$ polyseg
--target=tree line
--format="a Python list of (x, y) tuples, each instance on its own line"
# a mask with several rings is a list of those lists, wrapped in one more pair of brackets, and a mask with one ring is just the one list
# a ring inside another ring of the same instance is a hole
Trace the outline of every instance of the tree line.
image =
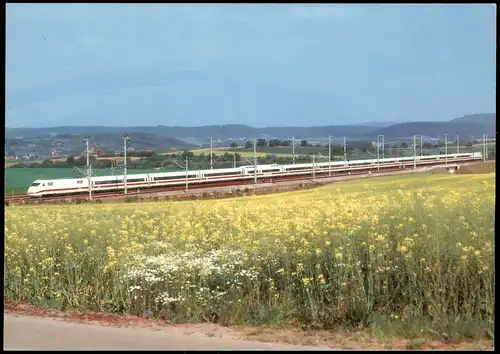
[[(196, 154), (187, 150), (180, 153), (164, 154), (159, 154), (155, 152), (146, 157), (132, 160), (131, 156), (127, 155), (127, 168), (132, 170), (135, 169), (179, 169), (184, 166), (186, 157), (188, 158), (189, 169), (210, 169), (210, 154)], [(64, 161), (52, 161), (48, 159), (40, 163), (34, 163), (28, 164), (22, 163), (14, 164), (9, 168), (84, 168), (87, 164), (86, 157), (81, 156), (77, 158), (69, 157)], [(246, 159), (239, 153), (229, 153), (227, 152), (223, 155), (213, 156), (213, 160), (214, 168), (229, 168), (234, 166), (249, 165), (254, 162)], [(116, 168), (121, 169), (123, 166), (123, 157), (113, 156), (116, 158), (98, 159), (91, 155), (89, 159), (93, 169), (103, 169)], [(267, 164), (278, 163), (283, 164), (292, 163), (292, 157), (277, 157), (269, 153), (267, 156), (259, 157), (259, 164)], [(311, 158), (307, 156), (296, 156), (296, 162), (301, 163), (310, 162)]]
[[(287, 139), (283, 140), (277, 139), (268, 139), (260, 138), (256, 140), (256, 147), (287, 147), (292, 146), (292, 140)], [(300, 147), (310, 147), (316, 145), (309, 144), (307, 140), (300, 140)], [(253, 148), (253, 141), (248, 139), (244, 145), (245, 148)], [(238, 148), (240, 145), (234, 142), (230, 144), (230, 148)]]
[[(287, 147), (292, 146), (292, 140), (269, 139), (259, 138), (256, 142), (256, 147)], [(423, 142), (422, 148), (426, 149), (444, 147), (445, 145), (444, 141), (440, 141), (437, 143)], [(325, 144), (312, 144), (305, 140), (300, 140), (300, 147), (318, 147), (325, 146)], [(405, 142), (398, 144), (386, 144), (386, 148), (400, 148), (407, 149), (409, 145)], [(474, 142), (468, 141), (461, 141), (461, 146), (465, 145), (467, 148), (471, 148)], [(244, 145), (245, 148), (253, 148), (253, 141), (249, 140)], [(230, 144), (231, 149), (238, 148), (240, 145), (234, 142)], [(362, 144), (368, 145), (367, 146), (371, 145), (371, 142), (364, 140)], [(354, 145), (359, 145), (360, 141), (356, 141)], [(353, 141), (346, 144), (348, 146), (353, 144)], [(449, 147), (454, 143), (448, 143)], [(334, 145), (337, 146), (343, 146), (341, 145)], [(418, 147), (418, 140), (417, 145)]]
[[(186, 157), (193, 169), (201, 169), (210, 168), (210, 154), (196, 154), (186, 150), (182, 152), (167, 154), (159, 154), (154, 151), (132, 151), (127, 153), (127, 168), (132, 169), (180, 169), (184, 164)], [(82, 168), (87, 165), (86, 156), (76, 157), (70, 156), (64, 161), (54, 161), (47, 159), (40, 163), (20, 163), (14, 164), (9, 168), (72, 168), (77, 167)], [(252, 164), (251, 159), (245, 159), (239, 152), (231, 153), (227, 152), (222, 155), (213, 156), (214, 168), (225, 168)], [(104, 155), (99, 158), (93, 156), (89, 157), (91, 165), (97, 169), (121, 168), (123, 164), (123, 153), (121, 156), (111, 155)], [(293, 156), (278, 156), (271, 153), (258, 158), (259, 164), (289, 164), (293, 162)], [(370, 141), (353, 141), (346, 144), (346, 154), (350, 158), (355, 150), (364, 151), (375, 151)], [(386, 145), (385, 152), (387, 156), (403, 156), (403, 150), (408, 149), (408, 144), (404, 142), (400, 144)], [(264, 139), (258, 139), (257, 144), (271, 144), (265, 146), (290, 146), (292, 141), (273, 139), (268, 141)], [(331, 145), (331, 156), (344, 156), (344, 145)], [(295, 163), (306, 163), (311, 161), (311, 157), (301, 154), (295, 156)], [(436, 144), (426, 142), (421, 145), (425, 149), (444, 147), (444, 143)], [(326, 156), (328, 155), (328, 145), (319, 145), (325, 149), (318, 152)], [(312, 146), (305, 140), (301, 140), (301, 146)], [(472, 142), (464, 142), (467, 149), (472, 147)], [(253, 145), (253, 141), (248, 141), (244, 146)], [(494, 157), (494, 150), (491, 150), (490, 155)], [(448, 144), (452, 148), (453, 144)], [(137, 157), (140, 159), (131, 159)]]

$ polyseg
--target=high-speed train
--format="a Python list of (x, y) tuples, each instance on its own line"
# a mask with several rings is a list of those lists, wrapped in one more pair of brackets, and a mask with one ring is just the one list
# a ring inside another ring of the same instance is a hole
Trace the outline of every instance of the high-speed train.
[[(124, 175), (92, 177), (90, 189), (94, 192), (123, 190), (126, 182), (127, 189), (140, 189), (188, 184), (192, 185), (206, 183), (212, 183), (241, 180), (246, 181), (256, 178), (260, 180), (286, 176), (322, 174), (345, 171), (374, 170), (397, 167), (404, 168), (414, 166), (414, 157), (395, 158), (326, 162), (312, 164), (268, 165), (258, 165), (256, 171), (253, 165), (235, 168), (185, 171), (160, 173), (136, 174), (127, 175), (126, 180)], [(27, 196), (38, 197), (82, 193), (87, 193), (89, 189), (89, 181), (87, 177), (78, 178), (46, 180), (35, 180), (30, 186), (27, 192)], [(438, 155), (420, 156), (415, 159), (418, 166), (449, 162), (463, 162), (483, 159), (481, 153), (463, 153), (461, 154)]]

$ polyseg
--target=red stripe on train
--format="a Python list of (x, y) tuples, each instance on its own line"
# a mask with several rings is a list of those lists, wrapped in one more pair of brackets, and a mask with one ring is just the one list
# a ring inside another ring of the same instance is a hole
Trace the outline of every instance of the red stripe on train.
[[(339, 170), (348, 172), (348, 171), (353, 170), (377, 168), (377, 166), (384, 167), (394, 167), (402, 165), (413, 165), (415, 161), (402, 161), (398, 163), (372, 164), (353, 166), (341, 166), (332, 168), (324, 167), (316, 169), (296, 170), (281, 172), (280, 171), (268, 173), (257, 173), (257, 176), (263, 176), (271, 174), (276, 175), (289, 175), (295, 173), (324, 172)], [(187, 180), (191, 183), (209, 181), (215, 179), (221, 179), (238, 178), (240, 179), (251, 178), (255, 175), (251, 173), (246, 175), (212, 176), (197, 178), (190, 178)], [(127, 183), (127, 186), (139, 186), (146, 187), (166, 185), (174, 183), (186, 182), (185, 178), (174, 179), (167, 182), (161, 181), (147, 182), (143, 181), (141, 182)], [(75, 192), (88, 190), (88, 187), (72, 188), (67, 188), (49, 189), (36, 192), (31, 195), (33, 195), (50, 192), (67, 191), (75, 191)], [(104, 190), (112, 187), (116, 188), (125, 186), (124, 182), (116, 184), (108, 184), (103, 188), (95, 185), (92, 190)], [(434, 163), (439, 162), (444, 162), (444, 159), (434, 159), (432, 160), (418, 161), (417, 165)], [(461, 157), (448, 159), (448, 161), (458, 160), (463, 161), (480, 159), (480, 157), (474, 157)]]

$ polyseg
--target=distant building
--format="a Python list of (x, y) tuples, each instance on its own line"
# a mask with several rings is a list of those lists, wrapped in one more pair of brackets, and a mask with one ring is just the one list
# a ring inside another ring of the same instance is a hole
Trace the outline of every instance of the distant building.
[(29, 160), (36, 159), (36, 155), (35, 155), (31, 153), (28, 154), (23, 156), (24, 161), (25, 160)]
[(99, 155), (97, 156), (103, 155), (105, 154), (105, 150), (101, 149), (95, 149), (91, 152), (94, 154)]

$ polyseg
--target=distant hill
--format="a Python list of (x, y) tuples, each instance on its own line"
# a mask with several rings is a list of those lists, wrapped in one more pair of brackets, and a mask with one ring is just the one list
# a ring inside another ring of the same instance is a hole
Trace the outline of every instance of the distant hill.
[[(155, 150), (165, 150), (174, 147), (178, 149), (192, 149), (198, 147), (198, 145), (187, 142), (177, 138), (159, 136), (155, 134), (149, 133), (132, 132), (128, 134), (130, 138), (130, 146), (138, 150), (146, 150), (150, 149)], [(122, 149), (123, 141), (119, 134), (111, 133), (100, 133), (92, 136), (97, 146), (101, 145), (109, 148)]]
[(373, 126), (381, 128), (396, 124), (394, 123), (396, 122), (363, 122), (365, 123), (352, 124), (355, 126)]
[(348, 136), (352, 138), (360, 138), (366, 136), (366, 134), (378, 128), (376, 125), (339, 125), (335, 126), (324, 126), (302, 127), (269, 127), (256, 129), (256, 135), (262, 135), (266, 134), (272, 136), (284, 138), (293, 136), (298, 139), (313, 138), (321, 138), (329, 135), (334, 136)]
[(479, 113), (481, 114), (476, 114), (466, 115), (462, 117), (451, 120), (450, 122), (455, 123), (471, 123), (478, 124), (476, 123), (485, 124), (490, 124), (491, 122), (496, 120), (496, 114), (492, 113)]
[(430, 137), (437, 138), (444, 138), (445, 134), (454, 135), (458, 133), (462, 139), (481, 138), (483, 133), (487, 133), (490, 137), (496, 133), (496, 113), (480, 114), (468, 115), (445, 122), (414, 122), (395, 124), (372, 132), (371, 135), (374, 136), (381, 134), (391, 138), (402, 137), (408, 137), (414, 134), (419, 134)]
[(181, 140), (168, 142), (174, 145), (182, 146), (203, 144), (210, 136), (214, 139), (232, 139), (270, 136), (280, 138), (294, 137), (298, 139), (313, 138), (323, 138), (329, 135), (334, 136), (346, 136), (352, 139), (360, 138), (365, 139), (376, 139), (376, 135), (383, 134), (387, 138), (408, 137), (414, 134), (420, 134), (431, 137), (444, 137), (444, 134), (459, 134), (464, 139), (481, 137), (484, 132), (491, 136), (496, 132), (496, 112), (470, 115), (454, 119), (447, 122), (414, 122), (391, 124), (386, 122), (380, 123), (366, 123), (347, 125), (339, 125), (304, 127), (274, 127), (256, 128), (240, 124), (214, 125), (193, 127), (167, 126), (162, 125), (154, 126), (117, 127), (97, 126), (84, 127), (80, 126), (66, 126), (46, 128), (6, 128), (6, 137), (34, 137), (65, 134), (76, 135), (90, 135), (95, 136), (101, 134), (119, 135), (124, 132), (130, 134), (134, 133), (149, 134), (155, 137), (151, 142), (159, 143), (166, 142), (165, 137), (175, 138)]
[[(49, 156), (54, 150), (63, 155), (79, 155), (83, 153), (85, 148), (82, 139), (82, 135), (66, 134), (56, 134), (51, 136), (39, 137), (26, 137), (19, 138), (7, 137), (5, 141), (5, 152), (9, 155), (27, 155), (32, 154), (40, 156)], [(138, 150), (167, 150), (171, 148), (175, 148), (179, 150), (189, 150), (197, 147), (200, 145), (191, 144), (176, 138), (164, 137), (149, 133), (144, 133), (132, 132), (129, 134), (130, 140), (129, 147)], [(122, 151), (123, 143), (120, 134), (110, 133), (91, 134), (95, 145), (95, 149), (100, 149), (106, 152), (111, 152)]]
[(34, 137), (65, 134), (80, 135), (78, 136), (103, 134), (140, 133), (153, 134), (164, 137), (173, 137), (181, 139), (193, 139), (190, 141), (196, 141), (205, 142), (210, 136), (214, 139), (223, 139), (244, 137), (246, 138), (266, 136), (281, 137), (290, 137), (294, 136), (298, 139), (310, 137), (323, 137), (326, 135), (339, 135), (353, 137), (361, 137), (374, 130), (381, 127), (378, 125), (352, 125), (330, 126), (300, 127), (276, 127), (256, 128), (245, 125), (218, 125), (194, 127), (170, 127), (161, 125), (154, 127), (149, 126), (121, 127), (91, 126), (87, 127), (77, 126), (72, 127), (70, 126), (43, 128), (6, 128), (6, 137)]

